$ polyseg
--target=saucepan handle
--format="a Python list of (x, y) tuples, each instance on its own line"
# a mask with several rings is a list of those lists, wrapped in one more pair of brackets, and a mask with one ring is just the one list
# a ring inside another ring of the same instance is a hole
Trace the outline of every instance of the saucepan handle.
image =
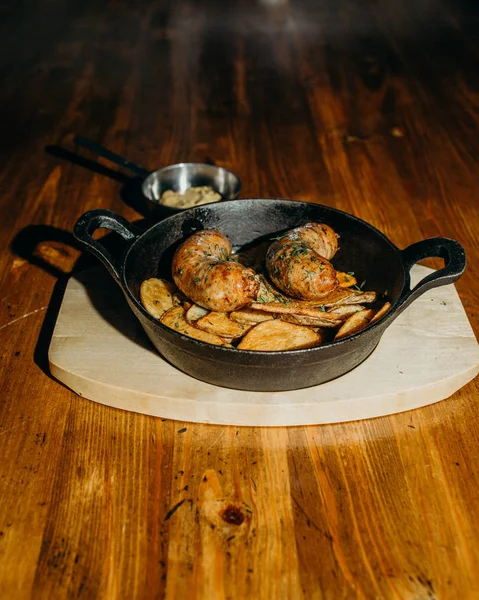
[(95, 209), (84, 213), (77, 221), (73, 229), (73, 235), (80, 243), (84, 247), (101, 261), (106, 267), (117, 283), (120, 284), (121, 276), (121, 266), (117, 259), (111, 253), (101, 242), (93, 238), (92, 235), (97, 229), (102, 228), (109, 229), (118, 233), (127, 241), (131, 243), (139, 236), (140, 230), (119, 215), (109, 210), (103, 209)]
[(466, 256), (463, 247), (456, 241), (448, 238), (438, 237), (421, 240), (413, 244), (401, 251), (404, 267), (407, 272), (418, 262), (426, 258), (438, 257), (444, 259), (445, 263), (444, 267), (426, 276), (414, 287), (405, 291), (401, 297), (398, 304), (396, 314), (402, 311), (421, 295), (428, 290), (436, 287), (453, 283), (462, 275), (466, 267)]
[(101, 157), (106, 159), (112, 163), (127, 169), (134, 174), (143, 178), (147, 177), (151, 173), (147, 169), (130, 161), (123, 157), (102, 146), (96, 142), (80, 136), (75, 136), (74, 143), (82, 147), (87, 149)]

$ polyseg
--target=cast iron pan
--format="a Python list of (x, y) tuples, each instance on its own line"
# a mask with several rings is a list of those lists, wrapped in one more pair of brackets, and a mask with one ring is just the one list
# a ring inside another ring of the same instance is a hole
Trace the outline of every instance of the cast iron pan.
[[(458, 242), (445, 238), (433, 238), (420, 241), (401, 251), (379, 231), (365, 222), (349, 214), (324, 206), (291, 200), (271, 199), (241, 199), (190, 209), (159, 222), (142, 234), (124, 218), (108, 210), (91, 210), (80, 217), (74, 228), (75, 238), (102, 262), (122, 289), (129, 304), (151, 341), (165, 359), (192, 377), (220, 386), (253, 391), (277, 391), (297, 389), (317, 385), (345, 374), (365, 360), (375, 349), (384, 331), (407, 306), (427, 290), (456, 281), (464, 271), (466, 263), (464, 250)], [(384, 318), (361, 332), (348, 338), (316, 348), (288, 351), (266, 352), (247, 351), (215, 346), (189, 338), (162, 325), (144, 310), (139, 300), (139, 288), (142, 280), (153, 277), (163, 277), (171, 280), (171, 261), (174, 251), (181, 242), (194, 232), (203, 229), (217, 229), (229, 237), (234, 247), (241, 247), (267, 240), (287, 230), (312, 221), (327, 222), (340, 236), (340, 249), (332, 262), (337, 270), (354, 271), (359, 282), (366, 279), (368, 289), (387, 295), (394, 306)], [(414, 264), (427, 257), (442, 257), (446, 266), (426, 277), (411, 290), (409, 271)], [(107, 228), (120, 234), (126, 241), (126, 249), (122, 257), (113, 256), (92, 235), (97, 228)]]

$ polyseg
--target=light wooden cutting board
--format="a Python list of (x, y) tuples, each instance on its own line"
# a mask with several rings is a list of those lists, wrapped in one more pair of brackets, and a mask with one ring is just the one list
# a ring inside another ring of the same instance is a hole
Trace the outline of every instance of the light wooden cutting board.
[[(66, 289), (49, 350), (51, 374), (82, 397), (114, 407), (160, 417), (186, 421), (255, 426), (274, 426), (331, 423), (375, 417), (417, 408), (447, 398), (479, 373), (479, 347), (457, 292), (453, 285), (437, 288), (423, 295), (401, 314), (386, 331), (374, 353), (357, 368), (336, 380), (311, 388), (285, 392), (251, 392), (222, 388), (193, 379), (166, 362), (150, 344), (140, 325), (129, 309), (120, 290), (101, 266), (70, 280)], [(411, 279), (418, 281), (432, 270), (421, 266), (414, 266)]]

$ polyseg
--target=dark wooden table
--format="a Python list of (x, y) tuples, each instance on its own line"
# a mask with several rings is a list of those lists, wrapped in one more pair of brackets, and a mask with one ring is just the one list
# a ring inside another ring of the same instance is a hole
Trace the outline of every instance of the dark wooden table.
[[(331, 426), (260, 429), (184, 424), (117, 411), (78, 397), (48, 376), (47, 349), (66, 279), (80, 257), (69, 233), (80, 213), (95, 207), (111, 208), (132, 221), (146, 216), (125, 175), (112, 172), (72, 145), (72, 133), (84, 134), (151, 168), (185, 160), (212, 160), (241, 174), (244, 197), (290, 197), (323, 203), (356, 214), (381, 229), (400, 247), (435, 234), (459, 239), (467, 250), (469, 269), (456, 285), (476, 333), (479, 329), (477, 270), (479, 250), (478, 188), (479, 16), (472, 2), (307, 0), (137, 2), (93, 0), (42, 1), (26, 6), (22, 3), (0, 3), (1, 210), (0, 549), (0, 598), (295, 598), (475, 598), (479, 588), (479, 419), (477, 382), (472, 382), (447, 401), (397, 416)], [(241, 524), (221, 520), (219, 508), (247, 506), (252, 518)]]

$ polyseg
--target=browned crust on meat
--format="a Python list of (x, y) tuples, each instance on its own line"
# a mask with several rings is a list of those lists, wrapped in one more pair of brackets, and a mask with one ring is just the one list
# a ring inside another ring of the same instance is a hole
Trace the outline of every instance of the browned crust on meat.
[(256, 298), (259, 287), (259, 282), (254, 271), (229, 259), (231, 251), (231, 245), (227, 237), (215, 230), (205, 230), (196, 233), (191, 236), (177, 249), (173, 258), (172, 267), (173, 278), (179, 289), (197, 304), (207, 309), (222, 312), (229, 312), (241, 308)]
[(319, 299), (327, 295), (337, 288), (339, 284), (336, 272), (327, 258), (332, 258), (338, 249), (337, 236), (329, 226), (317, 223), (312, 223), (292, 230), (276, 241), (268, 248), (266, 259), (266, 265), (271, 279), (276, 286), (285, 293), (292, 297), (308, 300)]

